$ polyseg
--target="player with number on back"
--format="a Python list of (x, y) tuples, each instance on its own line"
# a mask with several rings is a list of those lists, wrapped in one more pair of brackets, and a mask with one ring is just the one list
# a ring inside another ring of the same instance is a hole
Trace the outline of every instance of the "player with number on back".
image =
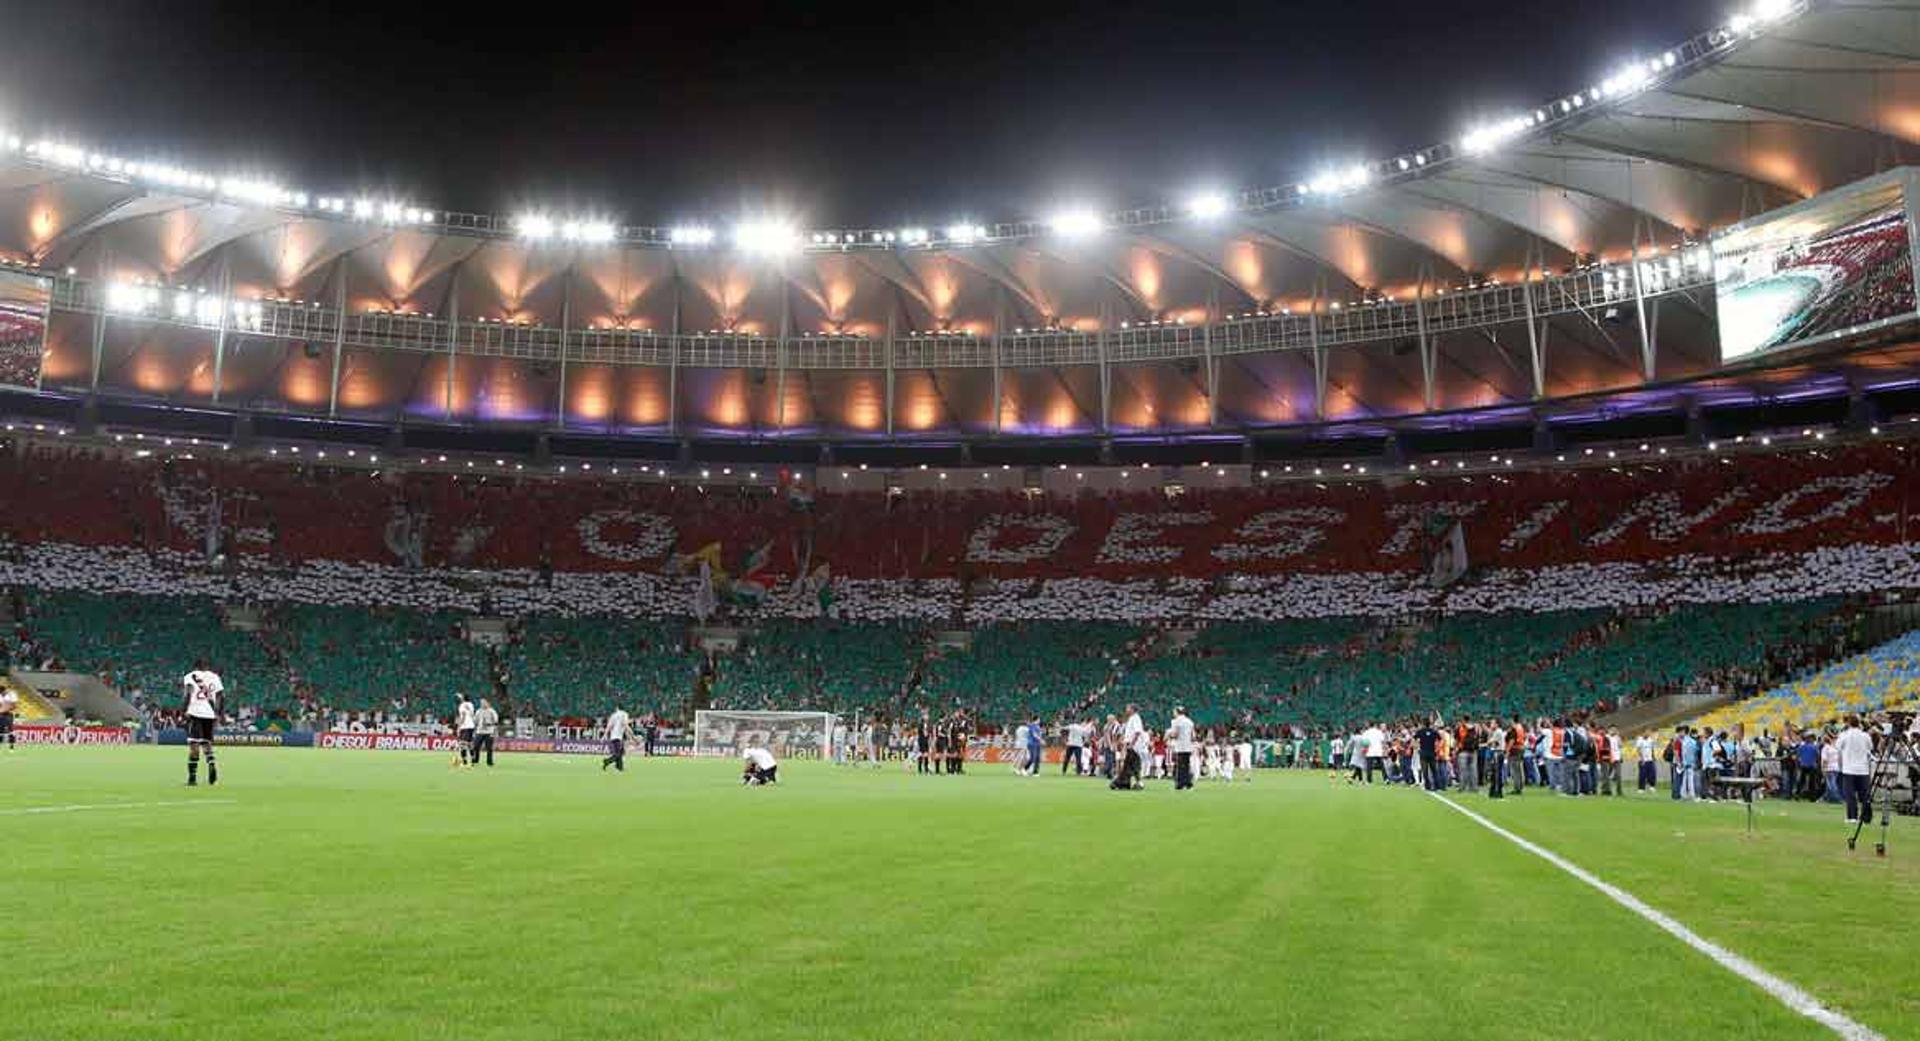
[(219, 719), (224, 686), (220, 676), (211, 670), (206, 658), (195, 660), (193, 669), (182, 678), (189, 751), (187, 781), (188, 786), (196, 786), (199, 761), (203, 751), (207, 762), (207, 779), (209, 786), (217, 784), (218, 777), (213, 744), (215, 727)]

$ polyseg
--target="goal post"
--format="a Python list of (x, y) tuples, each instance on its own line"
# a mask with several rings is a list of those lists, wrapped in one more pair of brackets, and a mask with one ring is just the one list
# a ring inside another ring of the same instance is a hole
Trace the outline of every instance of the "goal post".
[(778, 759), (828, 759), (831, 753), (831, 740), (836, 718), (833, 713), (812, 711), (759, 711), (697, 710), (694, 731), (694, 755), (738, 757), (744, 749), (752, 746), (765, 747)]

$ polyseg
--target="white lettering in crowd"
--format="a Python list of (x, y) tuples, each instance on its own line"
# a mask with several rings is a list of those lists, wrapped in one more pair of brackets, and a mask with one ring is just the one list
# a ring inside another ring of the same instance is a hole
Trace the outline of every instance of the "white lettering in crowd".
[(1735, 488), (1721, 495), (1703, 507), (1690, 514), (1685, 512), (1678, 492), (1662, 492), (1639, 499), (1609, 525), (1588, 539), (1587, 544), (1593, 546), (1611, 544), (1638, 524), (1644, 523), (1650, 536), (1659, 541), (1677, 541), (1732, 505), (1747, 494), (1745, 488)]
[[(1876, 489), (1891, 483), (1895, 479), (1890, 475), (1872, 471), (1853, 475), (1837, 475), (1818, 478), (1795, 489), (1758, 508), (1737, 530), (1752, 534), (1780, 534), (1815, 524), (1834, 521), (1865, 502)], [(1841, 493), (1820, 509), (1794, 516), (1789, 512), (1807, 497), (1833, 492)]]
[[(1076, 526), (1064, 518), (1050, 514), (997, 514), (987, 518), (969, 537), (966, 560), (981, 563), (1024, 563), (1051, 557), (1074, 531)], [(1029, 533), (1029, 539), (1019, 544), (1004, 546), (998, 544), (1003, 534), (1021, 531)]]
[(1211, 512), (1171, 512), (1167, 513), (1122, 513), (1110, 528), (1097, 556), (1098, 563), (1140, 563), (1173, 561), (1181, 555), (1183, 548), (1159, 543), (1158, 538), (1167, 528), (1210, 524), (1215, 519)]
[(1397, 522), (1393, 533), (1379, 549), (1381, 556), (1397, 556), (1416, 548), (1416, 536), (1426, 531), (1430, 518), (1437, 516), (1460, 521), (1480, 511), (1485, 502), (1475, 501), (1448, 501), (1394, 504), (1387, 507), (1385, 512), (1389, 520)]
[[(594, 555), (609, 560), (631, 563), (662, 558), (671, 550), (677, 541), (677, 532), (670, 519), (659, 514), (610, 509), (593, 512), (583, 517), (575, 525), (582, 547)], [(616, 541), (609, 529), (622, 529), (625, 536)]]
[(1544, 503), (1531, 512), (1528, 517), (1518, 523), (1502, 540), (1500, 546), (1501, 550), (1510, 552), (1523, 547), (1531, 541), (1569, 506), (1569, 500), (1562, 499)]
[(1214, 549), (1214, 557), (1228, 561), (1284, 558), (1300, 555), (1326, 538), (1326, 527), (1344, 521), (1347, 516), (1345, 511), (1328, 507), (1298, 507), (1261, 512), (1242, 524), (1235, 533), (1238, 538), (1264, 540), (1257, 542), (1229, 542)]

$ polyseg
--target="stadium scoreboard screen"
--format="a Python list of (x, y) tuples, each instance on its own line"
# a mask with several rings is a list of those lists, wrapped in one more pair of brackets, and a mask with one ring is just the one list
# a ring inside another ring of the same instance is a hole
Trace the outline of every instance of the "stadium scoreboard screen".
[(1824, 342), (1912, 319), (1915, 315), (1912, 208), (1917, 176), (1913, 169), (1899, 169), (1730, 226), (1712, 237), (1721, 359), (1727, 362)]
[(51, 294), (51, 283), (47, 278), (22, 272), (0, 270), (0, 386), (39, 389)]

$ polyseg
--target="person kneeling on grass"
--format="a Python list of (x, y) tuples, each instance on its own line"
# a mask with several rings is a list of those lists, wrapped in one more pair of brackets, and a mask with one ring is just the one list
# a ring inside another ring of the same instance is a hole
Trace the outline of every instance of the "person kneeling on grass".
[(748, 747), (743, 752), (744, 767), (741, 784), (752, 785), (762, 785), (777, 783), (777, 760), (767, 749), (759, 747)]

